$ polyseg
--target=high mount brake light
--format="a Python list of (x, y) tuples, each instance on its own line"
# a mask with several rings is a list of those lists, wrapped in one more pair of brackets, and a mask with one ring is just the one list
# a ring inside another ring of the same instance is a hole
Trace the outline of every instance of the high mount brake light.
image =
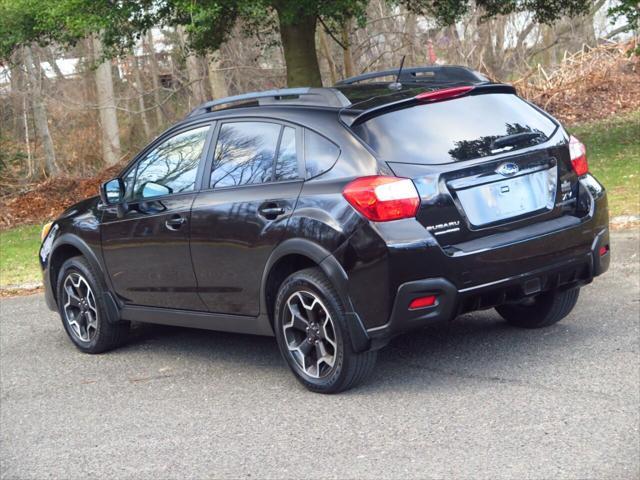
[(469, 86), (462, 86), (460, 87), (455, 87), (420, 93), (414, 98), (417, 100), (423, 102), (428, 102), (448, 99), (458, 97), (467, 93), (475, 87)]
[(579, 176), (585, 175), (588, 171), (588, 165), (586, 153), (586, 149), (585, 145), (581, 142), (574, 136), (570, 136), (569, 145), (571, 163), (575, 173)]
[(343, 196), (352, 206), (369, 220), (380, 222), (415, 217), (420, 201), (418, 193), (411, 179), (385, 176), (370, 176), (359, 178), (349, 183), (343, 190)]

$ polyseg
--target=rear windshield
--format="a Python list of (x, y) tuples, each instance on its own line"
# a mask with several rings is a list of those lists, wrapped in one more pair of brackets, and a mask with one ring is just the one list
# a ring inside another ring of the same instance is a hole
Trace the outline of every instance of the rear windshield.
[(354, 127), (354, 132), (373, 149), (383, 161), (422, 164), (442, 164), (473, 159), (523, 148), (546, 141), (555, 131), (556, 125), (552, 120), (513, 94), (482, 94), (430, 104), (420, 105), (380, 115)]

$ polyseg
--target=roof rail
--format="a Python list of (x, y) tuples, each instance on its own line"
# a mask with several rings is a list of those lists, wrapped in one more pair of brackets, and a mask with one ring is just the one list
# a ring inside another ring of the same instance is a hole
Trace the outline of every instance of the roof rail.
[(279, 89), (247, 93), (223, 98), (203, 103), (190, 112), (186, 117), (192, 117), (216, 110), (218, 106), (257, 101), (259, 105), (287, 105), (310, 106), (324, 106), (342, 108), (348, 106), (352, 103), (338, 90), (329, 88), (320, 88), (302, 87), (298, 88)]
[[(443, 66), (411, 67), (402, 69), (398, 81), (401, 83), (415, 83), (448, 82), (482, 83), (490, 80), (480, 73), (466, 67), (454, 65), (445, 65)], [(363, 81), (391, 76), (398, 77), (398, 69), (375, 72), (372, 72), (348, 78), (337, 82), (336, 86), (352, 85)]]

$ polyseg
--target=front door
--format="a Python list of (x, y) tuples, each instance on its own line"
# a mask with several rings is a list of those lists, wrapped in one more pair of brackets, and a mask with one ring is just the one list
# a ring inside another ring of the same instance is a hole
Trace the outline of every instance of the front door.
[(193, 205), (191, 224), (191, 249), (200, 295), (211, 312), (254, 316), (258, 314), (262, 276), (268, 257), (282, 237), (302, 187), (299, 146), (300, 131), (296, 127), (263, 120), (240, 121), (232, 120), (219, 125), (214, 154), (206, 170), (209, 174), (208, 188), (199, 193)]
[(191, 207), (197, 194), (196, 190), (203, 157), (210, 131), (210, 124), (179, 132), (161, 140), (128, 171), (124, 178), (127, 190), (127, 206), (124, 212), (111, 207), (105, 210), (102, 221), (101, 232), (104, 260), (117, 295), (127, 304), (181, 309), (206, 310), (197, 292), (197, 286), (189, 249), (189, 231), (191, 219)]

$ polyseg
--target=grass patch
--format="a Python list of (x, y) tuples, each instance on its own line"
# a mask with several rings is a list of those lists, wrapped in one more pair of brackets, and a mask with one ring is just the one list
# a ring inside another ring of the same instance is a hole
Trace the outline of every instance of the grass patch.
[(41, 226), (39, 225), (27, 225), (18, 227), (4, 231), (0, 231), (0, 288), (5, 288), (9, 285), (13, 285), (29, 283), (39, 282), (41, 278), (38, 256)]
[(582, 141), (587, 146), (587, 156), (591, 172), (604, 185), (608, 192), (610, 212), (611, 216), (624, 215), (636, 215), (640, 213), (640, 110), (619, 116), (602, 121), (597, 121), (571, 126), (568, 130)]

